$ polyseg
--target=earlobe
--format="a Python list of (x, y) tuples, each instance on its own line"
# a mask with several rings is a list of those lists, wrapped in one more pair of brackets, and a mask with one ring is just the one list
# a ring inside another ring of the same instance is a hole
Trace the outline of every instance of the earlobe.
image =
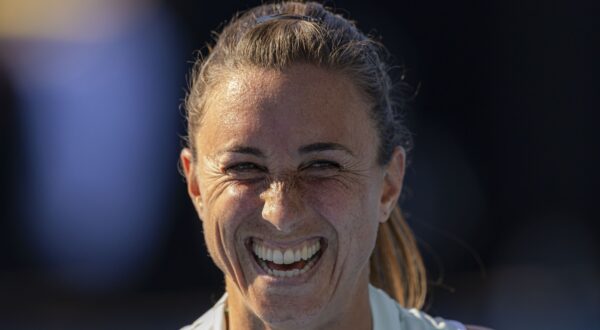
[(395, 207), (402, 190), (403, 181), (405, 169), (405, 150), (401, 147), (396, 147), (389, 162), (385, 167), (384, 179), (380, 204), (380, 222), (386, 222)]
[(180, 161), (186, 181), (187, 186), (188, 194), (192, 200), (199, 213), (202, 206), (202, 201), (198, 182), (196, 176), (193, 156), (192, 151), (188, 148), (184, 148), (181, 152), (180, 157)]

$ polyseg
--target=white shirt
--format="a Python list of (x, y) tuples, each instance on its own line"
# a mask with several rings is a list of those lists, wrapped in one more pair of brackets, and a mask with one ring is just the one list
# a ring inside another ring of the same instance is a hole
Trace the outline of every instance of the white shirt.
[[(439, 318), (433, 318), (425, 313), (415, 309), (406, 309), (402, 307), (394, 300), (381, 290), (369, 285), (369, 297), (373, 320), (373, 330), (386, 330), (390, 329), (405, 330), (466, 330), (465, 326), (458, 322), (446, 320)], [(209, 310), (192, 324), (181, 329), (182, 330), (226, 330), (225, 313), (225, 309), (227, 294), (225, 293), (217, 303)]]

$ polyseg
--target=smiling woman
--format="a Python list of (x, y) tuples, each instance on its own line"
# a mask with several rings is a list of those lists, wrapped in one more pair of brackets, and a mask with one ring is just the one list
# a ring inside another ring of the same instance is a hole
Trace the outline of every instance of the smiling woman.
[(379, 45), (365, 36), (349, 21), (315, 3), (284, 2), (259, 6), (245, 13), (226, 26), (206, 59), (197, 63), (186, 105), (188, 116), (189, 146), (182, 151), (181, 158), (189, 192), (203, 225), (206, 244), (213, 261), (224, 272), (227, 292), (219, 302), (187, 329), (465, 329), (461, 323), (432, 318), (414, 308), (421, 308), (425, 294), (425, 275), (423, 265), (410, 230), (405, 224), (397, 205), (402, 186), (409, 136), (396, 115), (397, 109), (391, 101), (391, 84)]

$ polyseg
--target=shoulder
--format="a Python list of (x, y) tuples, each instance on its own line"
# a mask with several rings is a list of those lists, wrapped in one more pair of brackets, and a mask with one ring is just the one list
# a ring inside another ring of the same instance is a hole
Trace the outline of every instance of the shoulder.
[(199, 318), (190, 325), (181, 328), (181, 330), (225, 330), (225, 307), (227, 296), (225, 293), (216, 304)]
[(373, 329), (376, 330), (390, 329), (394, 328), (399, 329), (422, 330), (488, 330), (490, 329), (466, 326), (459, 322), (431, 316), (426, 313), (416, 309), (405, 309), (383, 291), (372, 286), (369, 287), (370, 299), (374, 325)]

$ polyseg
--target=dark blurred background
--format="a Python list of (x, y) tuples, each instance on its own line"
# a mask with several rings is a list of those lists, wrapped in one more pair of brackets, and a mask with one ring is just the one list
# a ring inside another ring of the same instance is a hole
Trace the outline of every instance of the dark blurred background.
[[(176, 166), (185, 126), (180, 105), (185, 94), (186, 76), (197, 51), (211, 39), (211, 32), (236, 11), (249, 8), (261, 1), (206, 1), (110, 0), (81, 1), (73, 0), (0, 0), (0, 329), (176, 329), (198, 318), (223, 292), (222, 278), (206, 254), (201, 229)], [(600, 252), (598, 214), (598, 141), (600, 20), (597, 1), (341, 1), (326, 3), (356, 20), (361, 29), (380, 36), (401, 68), (392, 73), (399, 80), (403, 73), (417, 94), (406, 117), (415, 139), (402, 205), (421, 245), (430, 273), (428, 313), (501, 329), (595, 329), (600, 323)]]

